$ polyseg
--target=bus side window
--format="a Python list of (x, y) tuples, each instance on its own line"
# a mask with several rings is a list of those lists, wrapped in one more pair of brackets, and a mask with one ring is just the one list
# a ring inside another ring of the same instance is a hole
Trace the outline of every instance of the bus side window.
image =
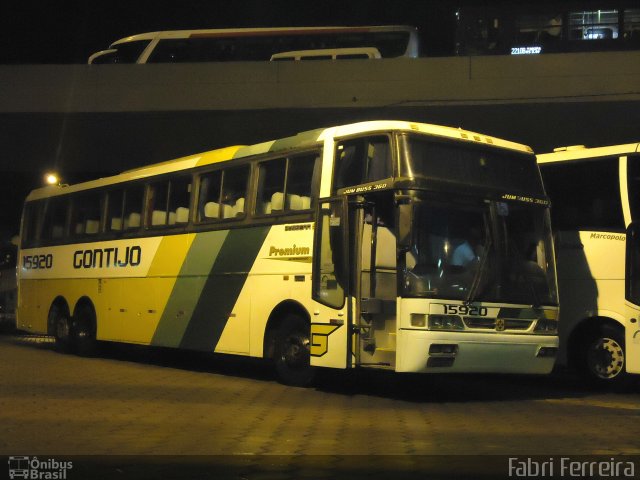
[(242, 166), (225, 169), (223, 175), (221, 202), (222, 218), (226, 219), (240, 217), (244, 217), (245, 213), (245, 202), (250, 169), (249, 165)]
[(124, 190), (115, 190), (107, 193), (107, 226), (106, 224), (107, 231), (123, 231), (123, 212)]
[(190, 215), (191, 177), (180, 177), (171, 180), (171, 186), (168, 206), (169, 212), (170, 224), (185, 224), (189, 222)]
[(392, 163), (388, 136), (376, 136), (343, 141), (336, 146), (336, 158), (333, 185), (334, 192), (344, 187), (372, 182), (392, 177)]
[(553, 225), (556, 230), (607, 230), (612, 229), (624, 232), (625, 227), (619, 189), (619, 171), (617, 158), (604, 158), (595, 160), (570, 162), (559, 164), (550, 163), (541, 165), (541, 170), (547, 192), (552, 200), (551, 212)]
[(73, 196), (71, 202), (71, 234), (75, 236), (91, 235), (95, 235), (100, 232), (102, 207), (103, 203), (102, 195), (98, 192), (94, 191)]
[(146, 63), (182, 63), (192, 61), (192, 56), (191, 43), (189, 39), (162, 39), (157, 44), (148, 59)]
[(220, 199), (222, 175), (222, 170), (212, 172), (201, 175), (200, 180), (200, 191), (198, 205), (198, 221), (202, 222), (205, 221), (217, 219), (220, 217)]
[(287, 191), (288, 207), (291, 210), (307, 210), (312, 207), (314, 198), (314, 192), (312, 191), (314, 172), (317, 164), (319, 164), (319, 156), (317, 152), (312, 153), (290, 158), (288, 166), (286, 191)]
[(60, 240), (65, 236), (66, 230), (67, 212), (68, 198), (66, 197), (52, 197), (44, 201), (44, 218), (41, 235), (41, 239), (46, 240)]
[(167, 209), (168, 203), (169, 181), (167, 180), (153, 183), (149, 186), (148, 201), (145, 223), (147, 227), (163, 226), (167, 224)]
[(115, 47), (117, 50), (117, 57), (111, 63), (125, 63), (127, 64), (136, 63), (143, 52), (150, 42), (150, 40), (139, 40), (135, 41), (132, 41), (119, 44)]
[(124, 230), (140, 229), (141, 223), (144, 194), (144, 186), (140, 184), (138, 185), (134, 185), (126, 188), (124, 192), (123, 211), (123, 226)]
[(108, 193), (107, 200), (107, 221), (106, 225), (107, 231), (118, 232), (139, 228), (141, 224), (141, 214), (144, 189), (142, 185), (135, 185), (119, 190), (115, 190)]
[(182, 176), (157, 182), (151, 184), (149, 190), (149, 197), (147, 217), (147, 226), (155, 227), (158, 226), (172, 226), (178, 224), (188, 223), (189, 217), (190, 194), (191, 190), (191, 177)]
[(267, 215), (284, 211), (285, 207), (285, 196), (286, 158), (281, 158), (264, 162), (259, 165), (259, 180), (257, 209), (256, 213)]
[(44, 213), (44, 204), (43, 200), (38, 202), (33, 202), (26, 205), (24, 214), (22, 238), (22, 246), (25, 247), (35, 246), (39, 236), (38, 227), (41, 223)]
[(198, 222), (204, 222), (222, 219), (231, 219), (245, 216), (245, 202), (250, 169), (249, 164), (244, 166), (234, 167), (203, 174), (200, 178), (200, 192), (198, 202)]
[(315, 153), (291, 157), (286, 159), (282, 158), (266, 161), (259, 165), (259, 176), (258, 197), (256, 213), (266, 215), (290, 211), (307, 210), (311, 208), (312, 202), (312, 188), (314, 169), (319, 154)]

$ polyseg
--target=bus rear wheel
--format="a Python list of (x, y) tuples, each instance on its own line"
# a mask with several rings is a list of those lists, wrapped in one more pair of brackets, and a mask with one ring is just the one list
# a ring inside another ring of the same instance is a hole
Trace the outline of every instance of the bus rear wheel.
[(77, 306), (72, 319), (70, 335), (72, 350), (77, 354), (81, 356), (90, 356), (96, 353), (97, 348), (96, 331), (96, 322), (94, 309), (90, 304), (84, 303)]
[(52, 328), (56, 346), (61, 351), (66, 352), (70, 351), (71, 341), (71, 335), (70, 331), (71, 325), (70, 319), (64, 308), (54, 304), (49, 313), (49, 322)]
[(315, 370), (310, 364), (310, 329), (309, 324), (300, 317), (296, 315), (290, 315), (285, 318), (277, 329), (275, 341), (274, 360), (276, 372), (279, 379), (283, 384), (294, 386), (308, 386), (312, 381), (315, 375)]
[(629, 380), (625, 370), (625, 355), (624, 332), (621, 328), (617, 328), (611, 325), (603, 325), (586, 337), (583, 354), (585, 372), (594, 383), (601, 386), (607, 386), (616, 387), (621, 386)]

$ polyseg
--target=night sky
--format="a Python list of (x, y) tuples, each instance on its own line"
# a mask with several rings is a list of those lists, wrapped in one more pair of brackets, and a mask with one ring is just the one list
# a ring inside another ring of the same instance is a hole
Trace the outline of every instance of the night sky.
[(0, 20), (0, 64), (54, 64), (85, 63), (89, 55), (108, 46), (113, 41), (134, 34), (160, 30), (213, 28), (336, 25), (363, 25), (406, 24), (418, 27), (424, 39), (424, 49), (427, 54), (440, 55), (451, 49), (453, 41), (455, 2), (440, 0), (396, 0), (385, 2), (377, 2), (370, 0), (319, 0), (315, 1), (291, 0), (186, 0), (182, 1), (116, 0), (101, 2), (81, 0), (22, 0), (4, 7)]

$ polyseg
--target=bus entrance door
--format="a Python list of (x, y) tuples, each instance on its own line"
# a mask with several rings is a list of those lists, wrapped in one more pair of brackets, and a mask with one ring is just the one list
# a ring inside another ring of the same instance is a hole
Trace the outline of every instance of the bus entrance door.
[(320, 303), (331, 308), (326, 315), (320, 315), (311, 323), (311, 365), (337, 367), (340, 360), (348, 366), (395, 368), (396, 312), (396, 239), (392, 227), (382, 222), (374, 204), (359, 197), (336, 197), (319, 201), (314, 243), (313, 286), (313, 299)]
[(314, 240), (312, 284), (312, 297), (317, 303), (310, 326), (310, 362), (312, 366), (318, 366), (338, 368), (347, 368), (352, 366), (351, 350), (353, 330), (352, 314), (353, 306), (350, 293), (351, 288), (349, 280), (349, 227), (346, 197), (335, 197), (320, 200), (317, 207)]
[(384, 222), (380, 215), (375, 202), (369, 200), (359, 204), (360, 208), (353, 208), (350, 217), (353, 223), (354, 241), (350, 242), (352, 263), (355, 304), (354, 329), (356, 333), (356, 345), (354, 349), (356, 364), (363, 367), (394, 368), (396, 355), (396, 301), (397, 293), (396, 254), (396, 239), (392, 226)]

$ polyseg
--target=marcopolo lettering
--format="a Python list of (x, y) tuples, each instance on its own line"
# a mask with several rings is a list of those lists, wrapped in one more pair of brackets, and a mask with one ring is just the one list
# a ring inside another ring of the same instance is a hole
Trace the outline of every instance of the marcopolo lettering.
[(138, 266), (141, 262), (142, 250), (140, 246), (127, 246), (124, 250), (117, 247), (100, 249), (78, 250), (74, 252), (73, 259), (73, 265), (74, 269), (78, 269), (122, 267), (133, 267)]
[(603, 233), (592, 232), (590, 236), (591, 239), (598, 239), (611, 240), (626, 241), (626, 235), (624, 234), (601, 234)]

